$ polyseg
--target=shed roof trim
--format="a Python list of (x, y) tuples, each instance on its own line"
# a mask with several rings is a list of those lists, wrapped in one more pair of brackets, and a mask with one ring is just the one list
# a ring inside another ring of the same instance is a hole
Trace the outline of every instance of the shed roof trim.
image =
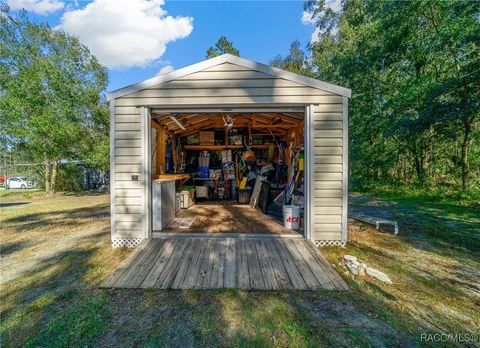
[(115, 90), (107, 94), (108, 101), (137, 92), (197, 72), (225, 63), (229, 63), (241, 66), (280, 78), (288, 80), (343, 96), (351, 98), (351, 90), (346, 88), (308, 77), (273, 67), (229, 54), (224, 54), (171, 72), (166, 74), (157, 76), (138, 83)]

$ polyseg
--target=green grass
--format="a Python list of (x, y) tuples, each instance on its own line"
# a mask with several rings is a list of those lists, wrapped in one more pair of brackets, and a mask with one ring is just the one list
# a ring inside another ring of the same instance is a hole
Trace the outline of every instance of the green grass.
[(36, 189), (24, 189), (26, 190), (18, 189), (8, 189), (0, 188), (0, 197), (8, 197), (6, 196), (13, 197), (31, 197), (35, 195), (44, 194), (44, 192), (40, 190)]
[[(2, 277), (8, 278), (1, 287), (0, 310), (0, 339), (3, 347), (77, 347), (100, 346), (129, 347), (133, 346), (150, 347), (218, 346), (253, 347), (420, 346), (419, 335), (426, 332), (472, 333), (480, 326), (478, 308), (478, 281), (480, 265), (478, 248), (477, 206), (466, 201), (435, 201), (377, 192), (377, 197), (365, 197), (365, 201), (388, 197), (393, 203), (390, 209), (401, 220), (401, 233), (397, 237), (353, 224), (347, 248), (325, 248), (321, 250), (351, 286), (349, 292), (252, 292), (236, 290), (213, 291), (101, 290), (97, 287), (120, 263), (130, 251), (114, 249), (110, 246), (108, 196), (87, 194), (73, 195), (47, 195), (37, 192), (13, 194), (0, 197), (0, 202), (10, 204), (0, 208), (0, 245), (2, 252)], [(347, 252), (388, 274), (395, 283), (392, 287), (370, 278), (352, 278), (338, 262)], [(462, 240), (455, 244), (451, 242), (460, 236)]]

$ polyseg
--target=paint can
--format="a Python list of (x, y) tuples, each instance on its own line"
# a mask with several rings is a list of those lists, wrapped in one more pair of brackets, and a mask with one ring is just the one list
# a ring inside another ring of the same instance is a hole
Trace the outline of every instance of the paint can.
[(283, 208), (284, 226), (288, 229), (299, 229), (300, 225), (300, 208), (299, 206), (291, 205), (284, 205)]

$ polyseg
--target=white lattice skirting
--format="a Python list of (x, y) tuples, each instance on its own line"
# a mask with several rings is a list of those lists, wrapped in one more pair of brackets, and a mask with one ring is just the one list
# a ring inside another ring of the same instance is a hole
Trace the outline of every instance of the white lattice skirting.
[(317, 247), (334, 246), (336, 246), (345, 247), (346, 243), (341, 241), (342, 240), (315, 240), (314, 243)]
[(136, 247), (143, 239), (144, 238), (114, 238), (116, 239), (112, 239), (112, 247), (115, 248), (123, 247), (132, 248)]

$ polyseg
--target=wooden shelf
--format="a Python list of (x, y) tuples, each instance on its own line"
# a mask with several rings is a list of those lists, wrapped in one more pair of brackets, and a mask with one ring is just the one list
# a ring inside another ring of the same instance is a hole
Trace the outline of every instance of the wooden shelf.
[(273, 147), (276, 145), (271, 144), (267, 144), (265, 145), (250, 145), (249, 147), (252, 149), (263, 149), (265, 150), (271, 148), (269, 147)]
[(216, 151), (234, 149), (240, 149), (244, 147), (241, 145), (185, 145), (184, 148), (186, 150), (205, 150)]
[[(225, 150), (242, 149), (246, 147), (247, 146), (239, 145), (185, 145), (184, 148), (185, 150), (189, 150), (206, 151), (204, 150), (215, 151)], [(268, 149), (271, 147), (276, 146), (272, 144), (268, 144), (266, 145), (250, 145), (248, 146), (252, 149)]]
[(186, 174), (162, 174), (160, 175), (152, 175), (152, 179), (155, 180), (179, 180), (183, 183), (190, 179), (190, 175)]

